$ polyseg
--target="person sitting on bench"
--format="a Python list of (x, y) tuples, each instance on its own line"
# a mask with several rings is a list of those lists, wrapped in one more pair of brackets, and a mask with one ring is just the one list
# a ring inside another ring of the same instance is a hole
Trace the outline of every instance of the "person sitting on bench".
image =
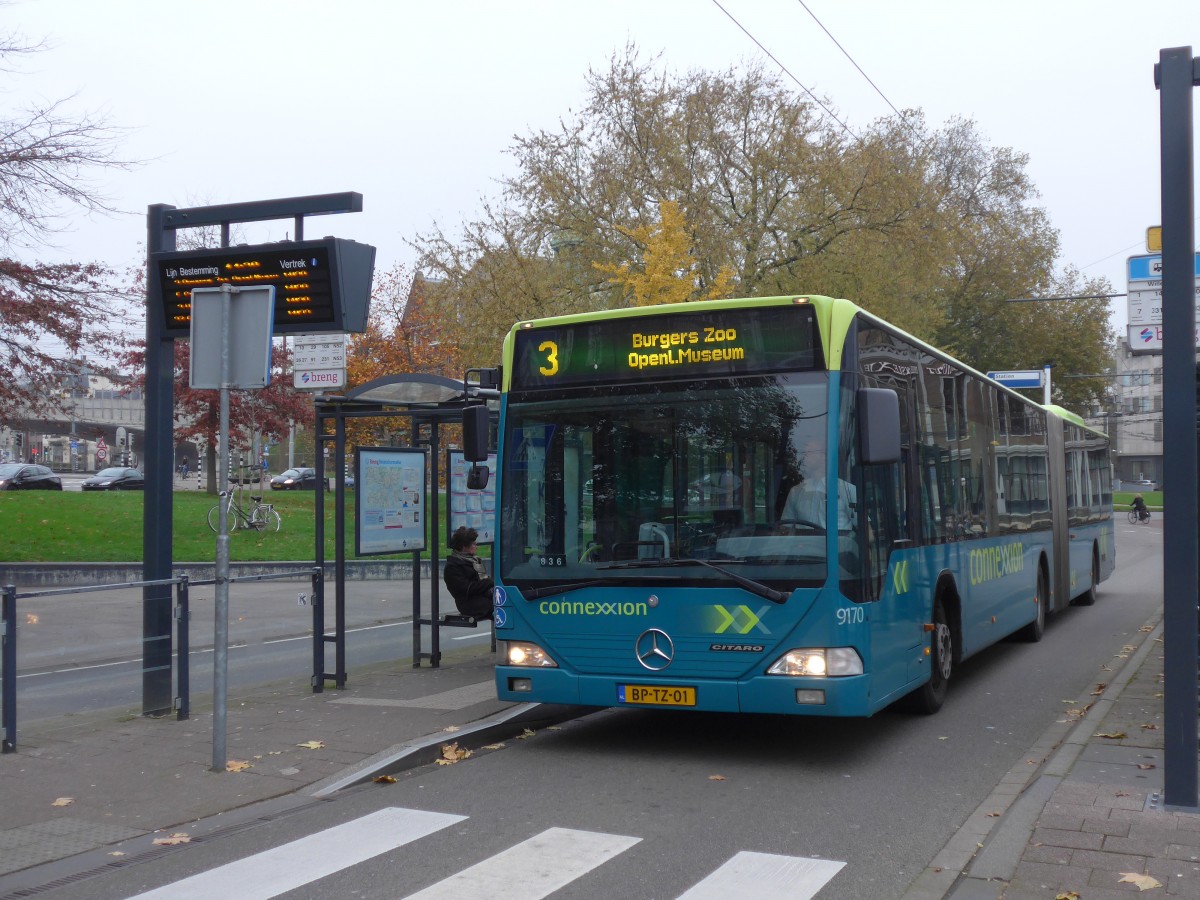
[(479, 534), (475, 529), (462, 526), (451, 535), (450, 542), (451, 555), (444, 565), (444, 581), (454, 599), (457, 609), (461, 614), (481, 619), (493, 617), (493, 599), (494, 581), (486, 575), (484, 563), (476, 554), (476, 542)]

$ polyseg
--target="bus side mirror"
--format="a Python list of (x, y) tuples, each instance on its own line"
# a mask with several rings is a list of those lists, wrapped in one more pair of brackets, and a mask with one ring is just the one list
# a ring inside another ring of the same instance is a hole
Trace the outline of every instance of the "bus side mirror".
[(860, 440), (860, 460), (863, 465), (896, 463), (901, 457), (899, 402), (898, 395), (894, 390), (883, 388), (861, 388), (856, 391), (858, 429)]
[(482, 490), (487, 487), (490, 473), (488, 467), (484, 465), (473, 464), (467, 474), (467, 488), (470, 490)]
[(463, 443), (464, 459), (475, 464), (488, 459), (488, 443), (490, 423), (490, 415), (487, 405), (475, 405), (464, 408), (462, 415)]

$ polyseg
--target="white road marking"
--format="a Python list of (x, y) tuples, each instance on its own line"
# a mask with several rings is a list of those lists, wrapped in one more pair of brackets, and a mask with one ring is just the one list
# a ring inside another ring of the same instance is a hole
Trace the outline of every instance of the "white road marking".
[(489, 900), (535, 900), (545, 897), (640, 842), (641, 838), (560, 828), (551, 828), (411, 896), (407, 900), (461, 900), (465, 897), (480, 897)]
[(726, 900), (731, 897), (753, 897), (757, 900), (810, 900), (845, 866), (844, 862), (742, 851), (681, 896), (677, 900)]
[(214, 897), (236, 897), (240, 900), (267, 900), (396, 848), (464, 820), (464, 816), (399, 808), (388, 808), (139, 895), (129, 900), (208, 900)]

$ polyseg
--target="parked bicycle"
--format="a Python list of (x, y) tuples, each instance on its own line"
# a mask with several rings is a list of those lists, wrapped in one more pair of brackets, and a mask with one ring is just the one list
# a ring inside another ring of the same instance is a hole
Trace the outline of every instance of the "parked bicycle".
[(247, 506), (244, 502), (244, 486), (239, 483), (236, 488), (223, 492), (217, 505), (210, 509), (207, 519), (210, 528), (215, 532), (219, 532), (221, 509), (225, 511), (227, 533), (231, 533), (238, 528), (278, 532), (281, 528), (281, 516), (271, 503), (263, 503), (263, 496), (252, 496), (248, 499), (255, 505)]

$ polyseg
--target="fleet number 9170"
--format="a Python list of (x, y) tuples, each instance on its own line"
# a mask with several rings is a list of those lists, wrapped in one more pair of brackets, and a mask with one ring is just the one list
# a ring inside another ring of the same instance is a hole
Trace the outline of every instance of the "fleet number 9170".
[(863, 608), (859, 607), (845, 607), (836, 609), (836, 620), (839, 625), (859, 624), (865, 622), (865, 612)]

